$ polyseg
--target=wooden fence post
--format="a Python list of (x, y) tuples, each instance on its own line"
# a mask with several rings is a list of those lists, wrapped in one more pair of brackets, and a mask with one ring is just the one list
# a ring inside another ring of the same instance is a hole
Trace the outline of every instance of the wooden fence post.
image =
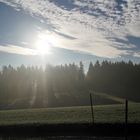
[(125, 100), (125, 140), (127, 140), (127, 138), (128, 136), (127, 137), (128, 133), (127, 130), (128, 132), (128, 100)]
[(92, 122), (94, 125), (94, 114), (93, 105), (92, 94), (90, 92), (90, 99), (91, 107), (91, 111), (92, 115), (91, 113), (92, 117)]

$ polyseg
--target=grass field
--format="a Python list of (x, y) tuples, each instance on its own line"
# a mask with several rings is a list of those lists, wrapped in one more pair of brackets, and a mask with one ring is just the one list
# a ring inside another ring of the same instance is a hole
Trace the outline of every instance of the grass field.
[[(54, 124), (73, 123), (90, 123), (91, 121), (91, 113), (90, 106), (82, 106), (80, 107), (76, 107), (56, 108), (50, 108), (46, 109), (46, 108), (36, 109), (32, 109), (12, 110), (6, 110), (0, 111), (0, 126), (5, 125), (9, 125), (28, 124)], [(95, 120), (96, 123), (117, 123), (124, 122), (124, 104), (119, 104), (121, 105), (102, 105), (94, 106), (94, 110)], [(129, 122), (139, 123), (140, 121), (140, 104), (138, 103), (129, 103), (129, 114), (128, 118)]]

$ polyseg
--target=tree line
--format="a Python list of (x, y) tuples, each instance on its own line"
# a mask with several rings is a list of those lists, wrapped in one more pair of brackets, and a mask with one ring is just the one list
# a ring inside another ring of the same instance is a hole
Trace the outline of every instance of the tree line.
[[(15, 68), (10, 65), (8, 66), (4, 66), (0, 72), (0, 109), (11, 108), (22, 108), (45, 107), (67, 106), (80, 105), (89, 105), (89, 91), (93, 91), (97, 93), (100, 92), (129, 99), (135, 101), (140, 101), (140, 64), (133, 64), (131, 61), (127, 62), (121, 61), (123, 62), (115, 62), (105, 61), (101, 62), (97, 61), (94, 65), (91, 61), (87, 72), (86, 74), (84, 70), (84, 66), (81, 61), (79, 65), (73, 64), (68, 64), (56, 66), (46, 65), (45, 68), (33, 66), (29, 67), (22, 65), (19, 67)], [(101, 103), (105, 103), (103, 98)]]

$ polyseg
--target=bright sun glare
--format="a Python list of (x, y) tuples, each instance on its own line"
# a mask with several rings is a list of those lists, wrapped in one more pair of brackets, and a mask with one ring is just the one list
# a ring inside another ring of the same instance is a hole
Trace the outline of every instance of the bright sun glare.
[(55, 41), (55, 37), (51, 34), (39, 34), (38, 39), (36, 43), (36, 49), (38, 54), (41, 55), (51, 54), (51, 48), (53, 45)]

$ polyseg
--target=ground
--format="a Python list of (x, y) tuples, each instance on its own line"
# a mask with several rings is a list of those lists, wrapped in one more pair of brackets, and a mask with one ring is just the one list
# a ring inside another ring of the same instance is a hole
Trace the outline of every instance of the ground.
[[(5, 125), (14, 125), (31, 124), (35, 125), (36, 124), (55, 124), (74, 123), (90, 123), (92, 122), (91, 115), (91, 110), (90, 106), (81, 106), (79, 107), (73, 107), (53, 108), (49, 108), (29, 109), (9, 110), (4, 110), (0, 111), (0, 126)], [(119, 104), (115, 105), (100, 105), (94, 106), (94, 109), (95, 123), (119, 123), (124, 122), (125, 118), (125, 112), (124, 114), (125, 105), (123, 104)], [(139, 123), (140, 121), (140, 104), (138, 103), (129, 103), (128, 108), (128, 122), (137, 123)]]

